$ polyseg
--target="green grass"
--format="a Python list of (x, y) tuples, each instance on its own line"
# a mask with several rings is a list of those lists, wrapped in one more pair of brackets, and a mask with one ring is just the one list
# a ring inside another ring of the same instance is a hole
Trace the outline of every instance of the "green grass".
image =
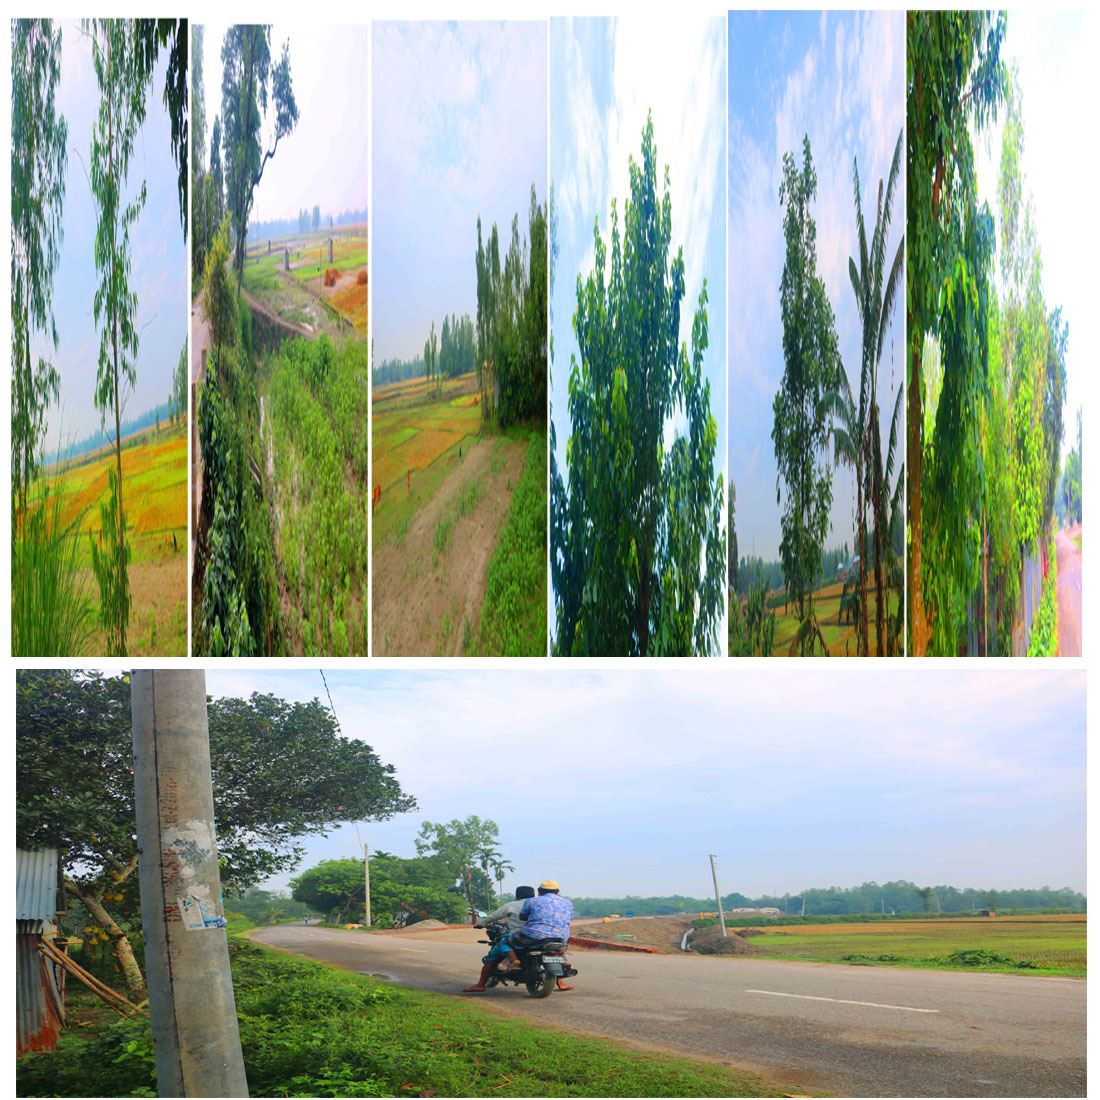
[[(918, 922), (885, 922), (880, 926), (837, 925), (838, 932), (810, 933), (771, 931), (750, 938), (752, 944), (774, 957), (820, 962), (837, 962), (947, 969), (975, 969), (949, 960), (956, 951), (992, 951), (1011, 959), (1014, 963), (992, 963), (980, 969), (1003, 972), (1074, 976), (1086, 975), (1086, 918), (1079, 921), (1031, 921), (934, 920)], [(1014, 965), (1015, 961), (1033, 964), (1023, 969)]]
[(546, 491), (546, 431), (542, 429), (530, 433), (524, 469), (512, 499), (507, 520), (489, 566), (486, 591), (477, 638), (463, 652), (510, 656), (544, 656), (547, 650), (546, 535), (547, 496)]
[(1057, 555), (1055, 541), (1052, 536), (1048, 550), (1048, 574), (1044, 581), (1038, 612), (1035, 618), (1027, 655), (1031, 657), (1056, 657), (1059, 641), (1057, 595)]
[[(766, 1081), (719, 1065), (625, 1048), (604, 1039), (580, 1037), (518, 1020), (501, 1018), (458, 998), (410, 990), (271, 951), (242, 940), (230, 933), (237, 1010), (249, 1090), (251, 1096), (445, 1096), (559, 1097), (758, 1096), (778, 1094)], [(17, 1064), (17, 1093), (23, 1096), (155, 1096), (155, 1073), (148, 1022), (119, 1021), (82, 1035), (66, 1034), (57, 1053), (24, 1057)]]

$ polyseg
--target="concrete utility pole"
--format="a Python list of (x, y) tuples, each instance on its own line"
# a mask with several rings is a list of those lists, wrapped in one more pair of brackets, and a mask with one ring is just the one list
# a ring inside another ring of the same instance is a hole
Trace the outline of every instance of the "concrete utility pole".
[(721, 929), (723, 937), (727, 937), (727, 933), (723, 910), (716, 872), (715, 855), (711, 854), (710, 859), (716, 899), (719, 915)]
[(159, 1094), (170, 1097), (248, 1097), (229, 963), (214, 827), (204, 671), (200, 670), (135, 670), (132, 674), (132, 712), (136, 809), (141, 903), (150, 1011)]
[(364, 862), (365, 884), (365, 923), (369, 928), (372, 924), (371, 915), (371, 899), (369, 865), (369, 852), (367, 843), (364, 841)]

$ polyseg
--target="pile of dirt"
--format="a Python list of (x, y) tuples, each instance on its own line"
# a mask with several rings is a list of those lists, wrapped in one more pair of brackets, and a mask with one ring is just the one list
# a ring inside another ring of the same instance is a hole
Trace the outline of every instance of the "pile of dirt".
[(358, 273), (357, 278), (357, 285), (367, 285), (368, 281), (368, 274), (365, 269), (361, 269)]
[(736, 933), (732, 932), (723, 938), (720, 926), (712, 926), (694, 932), (689, 942), (689, 950), (699, 954), (744, 955), (761, 953), (761, 949)]
[(599, 920), (573, 921), (574, 933), (588, 938), (657, 948), (663, 952), (679, 952), (683, 934), (690, 926), (690, 917), (669, 915), (658, 917), (617, 918), (606, 922)]
[(428, 918), (405, 926), (401, 931), (417, 932), (450, 927), (445, 923), (433, 918)]
[(335, 268), (327, 268), (324, 274), (323, 283), (324, 287), (334, 287), (340, 276), (340, 272)]

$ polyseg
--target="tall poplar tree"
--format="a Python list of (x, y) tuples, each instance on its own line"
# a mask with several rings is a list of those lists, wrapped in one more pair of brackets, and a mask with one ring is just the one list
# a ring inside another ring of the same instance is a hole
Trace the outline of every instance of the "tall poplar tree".
[(804, 137), (801, 167), (791, 152), (784, 153), (780, 190), (786, 251), (780, 286), (784, 365), (782, 385), (774, 399), (772, 436), (777, 463), (777, 505), (782, 499), (781, 482), (786, 488), (780, 554), (789, 594), (800, 619), (799, 644), (803, 655), (814, 634), (813, 585), (820, 570), (822, 549), (829, 526), (829, 512), (832, 502), (832, 481), (827, 463), (821, 461), (829, 435), (824, 409), (826, 395), (837, 389), (842, 373), (833, 312), (816, 265), (816, 226), (810, 207), (816, 196), (817, 181), (808, 135)]
[(11, 407), (11, 460), (13, 504), (21, 518), (26, 515), (28, 488), (36, 473), (49, 402), (59, 397), (59, 377), (56, 368), (44, 357), (32, 366), (31, 339), (34, 330), (45, 331), (56, 351), (58, 335), (52, 307), (52, 289), (64, 234), (62, 217), (65, 191), (67, 123), (57, 112), (55, 101), (61, 61), (61, 30), (47, 20), (12, 20), (11, 276), (12, 370)]

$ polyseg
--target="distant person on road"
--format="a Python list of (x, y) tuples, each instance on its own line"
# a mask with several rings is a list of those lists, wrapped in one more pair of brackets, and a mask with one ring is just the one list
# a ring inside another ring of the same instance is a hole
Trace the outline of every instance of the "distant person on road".
[[(524, 904), (535, 895), (535, 889), (529, 886), (521, 886), (515, 890), (515, 900), (507, 902), (478, 922), (475, 927), (482, 928), (499, 921), (506, 923), (508, 933), (521, 932), (525, 925), (519, 914)], [(483, 959), (483, 966), (477, 984), (464, 988), (462, 992), (485, 992), (487, 978), (507, 952), (504, 937), (492, 945), (489, 952)]]
[[(505, 946), (510, 969), (516, 969), (520, 964), (514, 949), (527, 947), (544, 940), (555, 940), (568, 941), (574, 909), (572, 902), (560, 896), (559, 885), (555, 880), (545, 880), (538, 889), (538, 896), (527, 900), (520, 911), (520, 919), (525, 922), (523, 930), (506, 936), (501, 942)], [(557, 982), (558, 990), (567, 990), (574, 987), (565, 984), (560, 977)]]

